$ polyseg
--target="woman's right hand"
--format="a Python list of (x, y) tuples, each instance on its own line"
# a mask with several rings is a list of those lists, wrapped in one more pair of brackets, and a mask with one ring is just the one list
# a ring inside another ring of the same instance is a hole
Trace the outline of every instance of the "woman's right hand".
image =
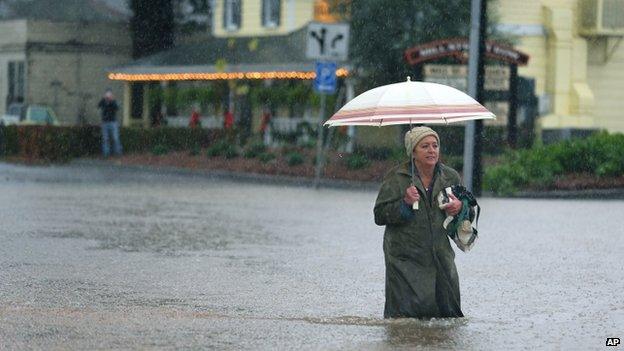
[(418, 191), (416, 187), (412, 185), (405, 190), (404, 202), (408, 204), (409, 205), (413, 205), (414, 203), (419, 201), (420, 197)]

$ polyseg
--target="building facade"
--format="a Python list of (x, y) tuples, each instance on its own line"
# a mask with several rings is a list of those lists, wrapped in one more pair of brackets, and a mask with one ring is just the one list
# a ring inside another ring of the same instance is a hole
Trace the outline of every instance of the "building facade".
[(71, 23), (25, 20), (0, 21), (0, 64), (0, 111), (5, 111), (9, 103), (20, 102), (30, 104), (46, 105), (53, 108), (62, 124), (95, 123), (99, 121), (96, 105), (104, 90), (109, 87), (121, 95), (121, 84), (109, 81), (106, 75), (107, 69), (112, 66), (127, 62), (131, 59), (131, 43), (129, 33), (125, 25)]
[(499, 0), (494, 3), (499, 17), (498, 30), (516, 40), (516, 48), (532, 56), (528, 66), (519, 68), (519, 75), (534, 78), (536, 82), (536, 93), (540, 100), (540, 111), (539, 124), (544, 131), (560, 130), (565, 134), (572, 130), (605, 129), (611, 132), (624, 132), (624, 57), (624, 47), (621, 43), (624, 33), (624, 0)]
[[(624, 47), (621, 43), (624, 33), (624, 0), (528, 0), (520, 2), (515, 0), (498, 0), (490, 2), (490, 14), (496, 13), (497, 30), (514, 42), (514, 47), (530, 56), (528, 65), (518, 68), (518, 75), (535, 80), (535, 93), (539, 100), (539, 114), (537, 125), (544, 131), (560, 131), (565, 135), (576, 130), (588, 130), (605, 129), (612, 132), (624, 132), (624, 70)], [(303, 0), (217, 0), (213, 2), (212, 21), (212, 34), (214, 38), (228, 40), (228, 46), (240, 40), (248, 40), (250, 48), (258, 43), (255, 38), (284, 36), (302, 29), (311, 21), (330, 22), (337, 20), (330, 11), (332, 1)], [(219, 69), (218, 65), (213, 64), (213, 69)]]
[(289, 33), (305, 27), (310, 21), (329, 22), (335, 22), (338, 18), (331, 13), (331, 1), (327, 0), (216, 0), (214, 4), (213, 35), (217, 37), (236, 37), (281, 35)]
[(128, 22), (128, 14), (117, 11), (102, 1), (72, 2), (64, 6), (42, 1), (14, 1), (0, 10), (0, 113), (4, 113), (10, 103), (20, 103), (45, 105), (54, 109), (61, 123), (67, 125), (99, 122), (97, 103), (106, 88), (110, 88), (118, 95), (123, 94), (122, 84), (107, 79), (107, 70), (111, 67), (130, 61), (132, 45)]
[[(538, 127), (545, 131), (560, 131), (564, 137), (577, 130), (590, 130), (603, 129), (613, 132), (624, 132), (624, 84), (624, 47), (621, 43), (624, 33), (624, 0), (497, 0), (490, 2), (490, 14), (496, 14), (497, 30), (512, 39), (517, 49), (528, 54), (531, 58), (528, 65), (519, 68), (518, 75), (535, 80), (535, 93), (539, 99), (539, 110)], [(296, 0), (216, 0), (214, 9), (213, 34), (217, 37), (235, 37), (249, 35), (272, 35), (284, 33), (301, 28), (312, 20), (330, 22), (336, 20), (329, 11), (331, 1)]]
[[(163, 88), (180, 82), (177, 86), (226, 83), (228, 91), (227, 108), (233, 110), (236, 119), (245, 118), (240, 116), (241, 110), (236, 102), (248, 99), (249, 86), (261, 83), (269, 86), (278, 81), (313, 81), (315, 74), (314, 60), (306, 58), (307, 25), (311, 22), (335, 22), (337, 16), (332, 15), (329, 2), (321, 0), (250, 0), (240, 1), (218, 0), (213, 3), (211, 33), (178, 37), (176, 47), (110, 70), (108, 77), (112, 80), (124, 82), (124, 102), (130, 102), (131, 91), (136, 84), (146, 87), (142, 101), (133, 101), (131, 106), (127, 103), (123, 110), (123, 123), (127, 126), (138, 125), (149, 126), (152, 113), (147, 103), (149, 92), (157, 81)], [(340, 79), (348, 75), (348, 67), (340, 65), (336, 73)], [(254, 106), (252, 113), (254, 119), (253, 124), (257, 124), (262, 106)]]

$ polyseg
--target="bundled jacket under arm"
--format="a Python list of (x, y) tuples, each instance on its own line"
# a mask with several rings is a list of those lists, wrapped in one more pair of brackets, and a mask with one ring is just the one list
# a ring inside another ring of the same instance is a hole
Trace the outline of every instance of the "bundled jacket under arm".
[[(384, 237), (384, 252), (386, 268), (386, 302), (384, 314), (385, 318), (408, 317), (463, 317), (460, 306), (459, 282), (454, 261), (455, 255), (442, 224), (447, 215), (438, 206), (436, 200), (429, 198), (422, 183), (416, 177), (415, 185), (420, 195), (419, 210), (414, 211), (403, 201), (405, 189), (410, 186), (412, 181), (409, 169), (409, 161), (392, 169), (385, 177), (378, 195), (374, 209), (375, 223), (386, 226)], [(461, 183), (458, 173), (450, 167), (440, 164), (435, 169), (432, 197), (436, 196), (443, 188)]]

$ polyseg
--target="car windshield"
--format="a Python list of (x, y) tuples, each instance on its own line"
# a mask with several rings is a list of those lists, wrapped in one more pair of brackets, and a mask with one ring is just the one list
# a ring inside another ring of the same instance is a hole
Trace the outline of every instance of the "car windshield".
[(37, 107), (32, 107), (30, 117), (31, 115), (31, 120), (35, 122), (40, 122), (44, 123), (48, 121), (48, 113), (46, 109), (45, 108)]

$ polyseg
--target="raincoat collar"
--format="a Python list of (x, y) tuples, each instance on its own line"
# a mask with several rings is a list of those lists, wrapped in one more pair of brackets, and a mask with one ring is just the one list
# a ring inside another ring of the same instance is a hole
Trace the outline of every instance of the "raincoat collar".
[[(445, 172), (442, 172), (442, 165), (439, 161), (435, 166), (434, 170), (434, 174), (432, 188), (432, 196), (442, 190), (442, 184), (445, 184), (447, 181)], [(414, 186), (416, 186), (422, 194), (428, 194), (418, 175), (418, 169), (414, 165), (414, 173), (415, 171), (414, 180)], [(401, 164), (397, 172), (401, 174), (405, 175), (412, 178), (410, 161), (407, 161)]]

